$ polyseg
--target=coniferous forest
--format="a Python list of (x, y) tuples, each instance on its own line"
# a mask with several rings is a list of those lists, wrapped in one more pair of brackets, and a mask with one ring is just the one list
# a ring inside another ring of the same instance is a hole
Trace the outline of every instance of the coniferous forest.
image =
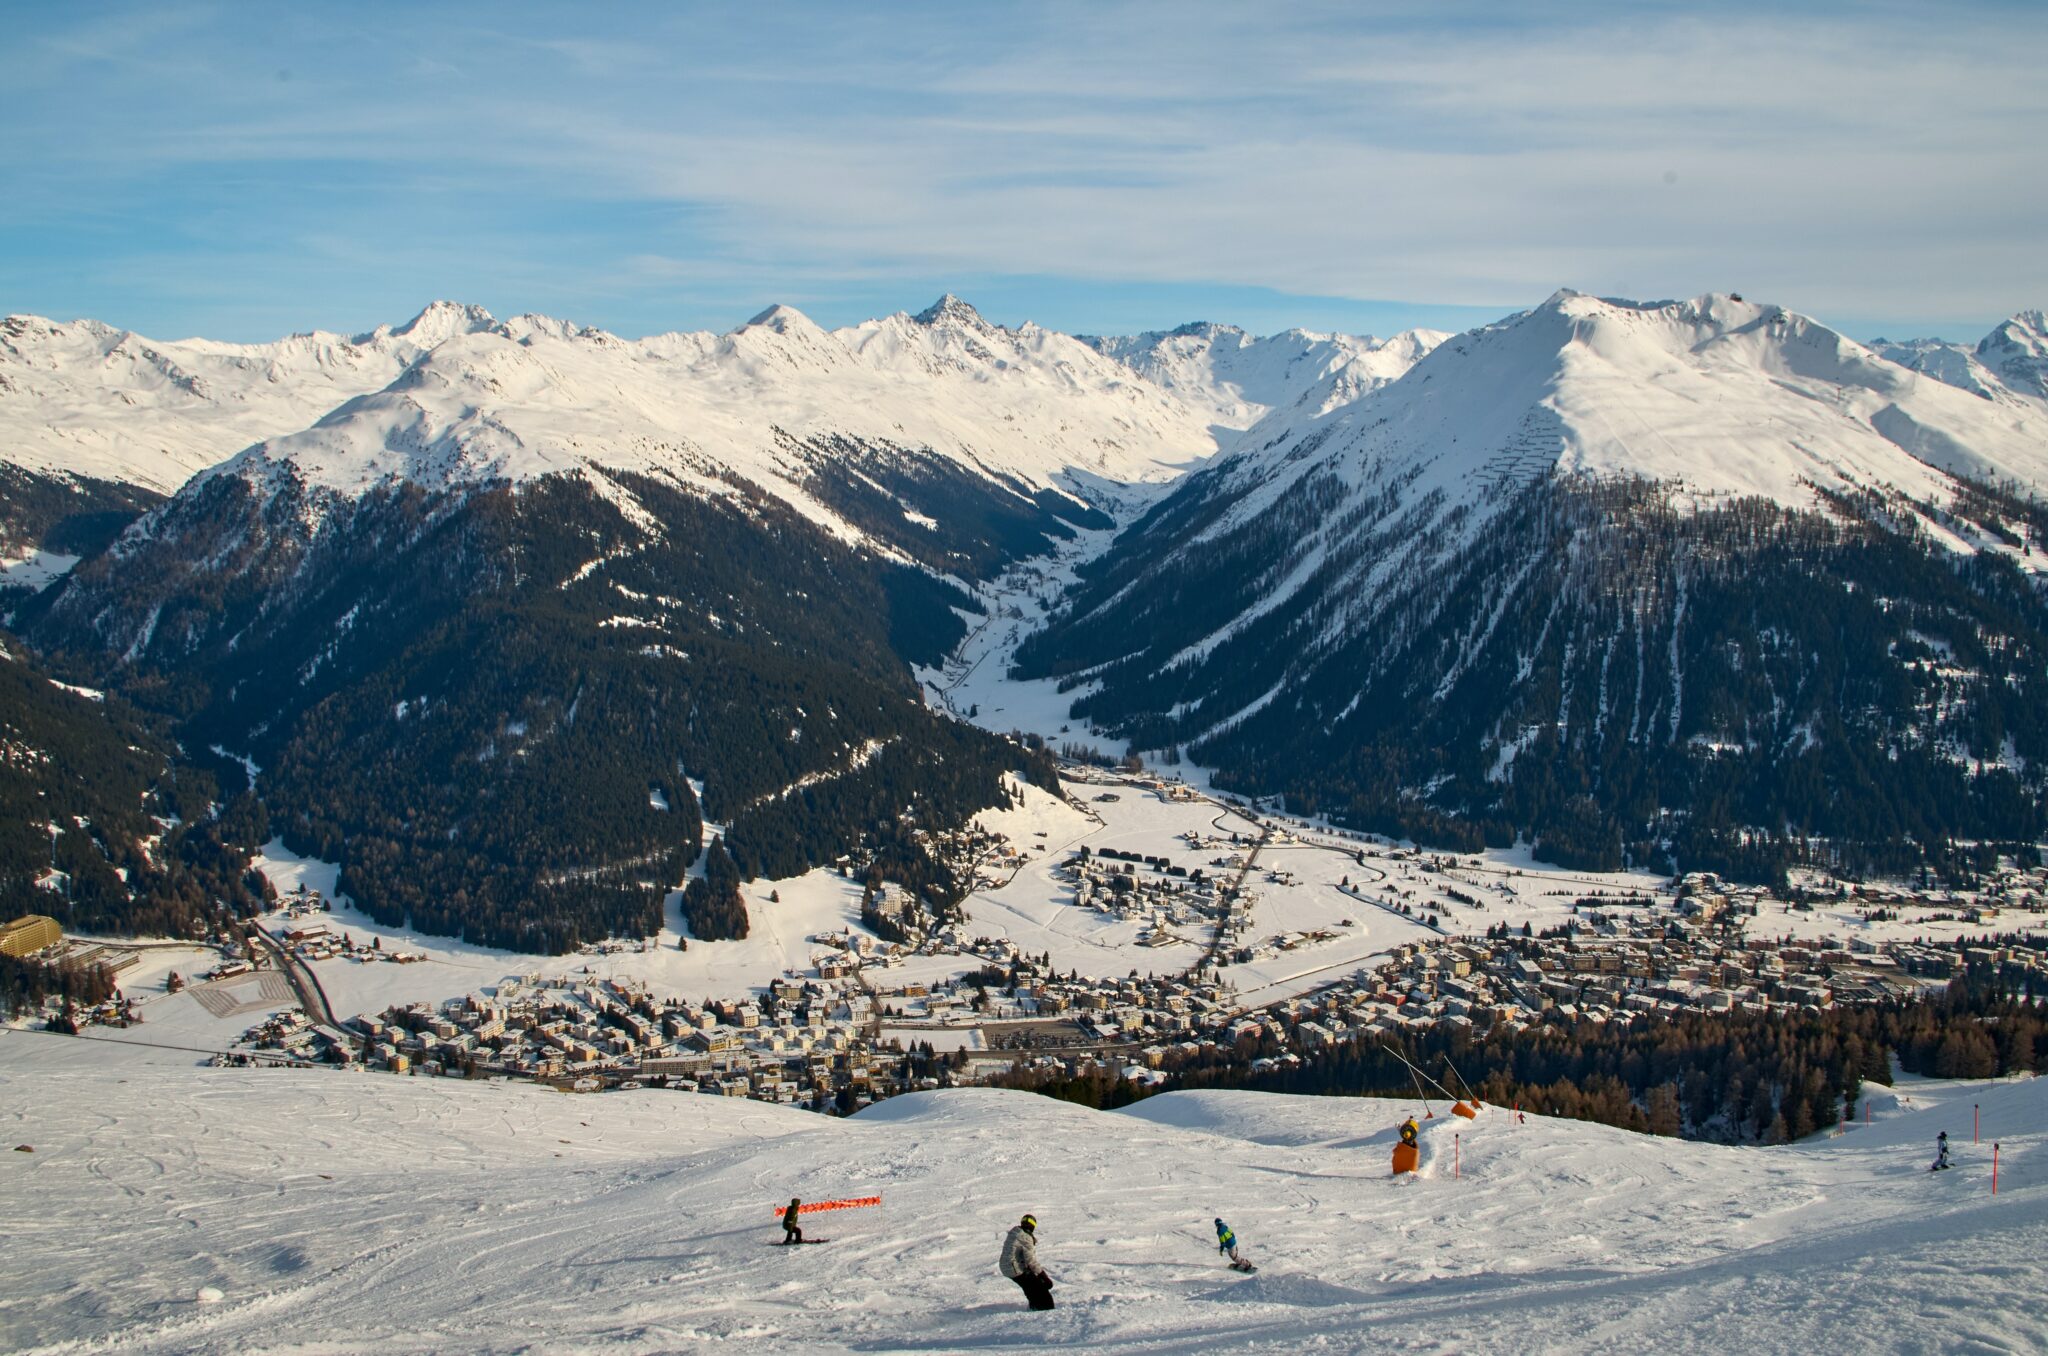
[[(1371, 625), (1333, 632), (1318, 593), (1261, 613), (1250, 603), (1274, 582), (1264, 567), (1290, 538), (1312, 534), (1336, 493), (1311, 483), (1275, 512), (1161, 564), (1160, 542), (1205, 530), (1222, 508), (1201, 472), (1094, 561), (1069, 605), (1017, 651), (1021, 676), (1059, 678), (1076, 689), (1072, 715), (1110, 733), (1219, 767), (1217, 784), (1363, 829), (1465, 850), (1529, 839), (1542, 859), (1581, 869), (1703, 869), (1765, 882), (1797, 860), (1817, 859), (1850, 872), (1948, 866), (1957, 841), (2030, 857), (2048, 824), (2048, 603), (2013, 561), (1993, 550), (1959, 555), (1932, 548), (1923, 517), (1935, 513), (1973, 532), (2048, 527), (2040, 505), (1985, 485), (1954, 510), (1881, 496), (1834, 496), (1824, 514), (1748, 500), (1683, 512), (1666, 487), (1548, 480), (1519, 493), (1494, 528), (1446, 554), (1423, 581), (1395, 588)], [(1406, 542), (1404, 519), (1356, 541), (1359, 557), (1325, 564), (1332, 578)], [(1251, 609), (1253, 621), (1186, 658), (1189, 637)]]
[(114, 695), (93, 696), (59, 687), (30, 659), (10, 654), (0, 658), (0, 915), (45, 914), (74, 931), (142, 932), (178, 936), (201, 936), (222, 916), (250, 913), (269, 889), (247, 866), (248, 855), (268, 837), (264, 806), (250, 795), (225, 796), (211, 772), (185, 762), (162, 723)]
[(621, 475), (592, 484), (566, 477), (433, 496), (407, 485), (339, 505), (298, 484), (256, 486), (223, 476), (176, 502), (146, 535), (85, 564), (16, 619), (58, 666), (118, 691), (190, 749), (222, 749), (211, 769), (233, 787), (238, 757), (257, 764), (268, 825), (292, 850), (341, 863), (341, 888), (378, 921), (525, 951), (560, 951), (609, 936), (646, 936), (662, 924), (662, 902), (703, 850), (706, 819), (725, 829), (684, 903), (695, 936), (745, 936), (738, 881), (826, 864), (901, 821), (946, 828), (1001, 800), (1004, 772), (1055, 785), (1049, 758), (926, 709), (907, 664), (936, 662), (963, 634), (968, 594), (930, 573), (839, 544), (783, 504), (736, 480), (710, 496), (655, 477)]
[[(1472, 1089), (1498, 1116), (1515, 1110), (1596, 1122), (1649, 1133), (1729, 1143), (1785, 1143), (1856, 1116), (1867, 1084), (1891, 1086), (1895, 1070), (1939, 1078), (1984, 1078), (2048, 1070), (2048, 1025), (2036, 994), (1981, 970), (1920, 1001), (1806, 1010), (1686, 1015), (1627, 1023), (1552, 1025), (1479, 1037), (1442, 1023), (1419, 1031), (1395, 1051), (1369, 1039), (1281, 1062), (1270, 1058), (1287, 1052), (1271, 1034), (1232, 1050), (1211, 1050), (1170, 1063), (1168, 1081), (1148, 1091), (1109, 1072), (1096, 1076), (1025, 1070), (1004, 1083), (1098, 1108), (1123, 1105), (1156, 1091), (1228, 1088), (1310, 1095), (1409, 1099), (1416, 1114), (1447, 1115), (1450, 1098), (1418, 1079), (1409, 1064), (1454, 1090)], [(1270, 1066), (1254, 1071), (1248, 1062), (1263, 1057)]]

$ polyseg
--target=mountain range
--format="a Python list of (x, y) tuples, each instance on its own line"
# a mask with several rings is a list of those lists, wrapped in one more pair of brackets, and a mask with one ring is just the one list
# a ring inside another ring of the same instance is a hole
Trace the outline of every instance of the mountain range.
[(1559, 293), (1537, 308), (1443, 343), (1376, 395), (1287, 425), (1190, 476), (1096, 561), (1051, 624), (1018, 651), (1022, 676), (1058, 678), (1075, 692), (1074, 715), (1146, 749), (1185, 749), (1228, 785), (1374, 828), (1470, 844), (1528, 836), (1560, 861), (1744, 864), (1757, 838), (1887, 844), (2038, 838), (2043, 742), (2042, 487), (2048, 484), (2048, 405), (2001, 381), (2026, 365), (1971, 366), (1984, 391), (1902, 367), (1802, 315), (1726, 295), (1647, 305)]
[[(1233, 438), (1216, 405), (1186, 400), (1093, 346), (1033, 326), (1003, 330), (949, 296), (927, 309), (830, 333), (781, 306), (724, 335), (678, 334), (633, 341), (535, 316), (500, 322), (478, 309), (437, 303), (408, 324), (348, 340), (318, 335), (250, 349), (153, 343), (92, 326), (13, 320), (6, 414), (21, 466), (49, 499), (71, 484), (83, 511), (102, 479), (144, 492), (177, 483), (179, 450), (208, 435), (237, 442), (57, 584), (21, 601), (15, 620), (43, 658), (159, 713), (230, 789), (252, 766), (275, 829), (294, 847), (345, 863), (344, 887), (377, 917), (532, 950), (654, 930), (691, 862), (725, 889), (694, 885), (682, 903), (696, 937), (744, 932), (734, 880), (797, 872), (893, 837), (914, 864), (919, 840), (1003, 799), (1005, 773), (1054, 784), (1046, 756), (926, 708), (909, 665), (938, 663), (982, 607), (972, 589), (1014, 562), (1113, 521), (1090, 501), (1111, 486), (1164, 482)], [(1327, 384), (1374, 345), (1293, 335), (1238, 347), (1325, 348), (1299, 382)], [(24, 825), (12, 853), (14, 890), (28, 892), (49, 842)], [(1270, 377), (1229, 401), (1240, 424), (1298, 393)], [(65, 481), (65, 446), (124, 450), (89, 461), (93, 481)]]
[[(656, 928), (692, 862), (682, 919), (701, 938), (747, 927), (729, 881), (874, 855), (944, 902), (928, 841), (1003, 796), (1006, 774), (1054, 784), (1043, 747), (968, 726), (926, 706), (911, 666), (935, 666), (987, 612), (991, 581), (1018, 564), (1086, 548), (1074, 588), (1014, 656), (1018, 677), (1059, 681), (1078, 721), (1158, 758), (1194, 757), (1222, 784), (1361, 826), (1457, 844), (1529, 836), (1553, 859), (1775, 869), (1798, 842), (1884, 863), (2040, 836), (2048, 731), (2039, 715), (2048, 632), (2038, 585), (2048, 444), (2041, 314), (2022, 312), (1976, 346), (1857, 344), (1803, 315), (1727, 295), (1644, 305), (1568, 293), (1464, 336), (1418, 330), (1386, 340), (1202, 325), (1113, 339), (993, 325), (958, 298), (831, 332), (780, 306), (729, 332), (627, 339), (560, 321), (437, 302), (405, 325), (252, 345), (151, 341), (90, 322), (0, 321), (0, 544), (14, 561), (45, 553), (4, 595), (21, 665), (111, 694), (154, 734), (152, 787), (189, 771), (216, 779), (225, 804), (254, 767), (255, 802), (290, 847), (344, 863), (344, 888), (376, 917), (534, 951)], [(0, 842), (0, 892), (33, 904), (54, 840), (40, 821)], [(56, 825), (110, 861), (143, 847)]]

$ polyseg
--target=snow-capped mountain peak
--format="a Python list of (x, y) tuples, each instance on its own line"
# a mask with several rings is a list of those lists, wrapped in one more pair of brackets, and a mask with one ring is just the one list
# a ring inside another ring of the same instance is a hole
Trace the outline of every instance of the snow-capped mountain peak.
[(947, 293), (912, 318), (919, 324), (929, 327), (950, 325), (985, 333), (994, 328), (972, 305), (951, 293)]
[(398, 327), (381, 326), (353, 341), (359, 346), (374, 345), (381, 339), (402, 339), (421, 349), (431, 348), (457, 335), (481, 332), (496, 325), (496, 318), (482, 306), (436, 299), (409, 320)]
[(1998, 326), (1977, 346), (1976, 355), (2010, 389), (2038, 398), (2048, 399), (2048, 318), (2039, 308), (2019, 312)]
[(1261, 339), (1233, 325), (1199, 321), (1170, 330), (1119, 337), (1088, 337), (1083, 341), (1141, 377), (1203, 408), (1218, 426), (1259, 431), (1246, 442), (1271, 441), (1274, 425), (1313, 417), (1367, 395), (1401, 376), (1414, 362), (1449, 335), (1439, 331), (1412, 330), (1386, 340), (1292, 329)]

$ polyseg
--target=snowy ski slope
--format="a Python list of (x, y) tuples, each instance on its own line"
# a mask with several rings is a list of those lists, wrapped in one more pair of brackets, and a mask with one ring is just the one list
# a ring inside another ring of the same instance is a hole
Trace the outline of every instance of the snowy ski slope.
[[(1875, 1089), (1875, 1123), (1792, 1147), (1740, 1150), (1501, 1112), (1427, 1122), (1421, 1174), (1391, 1181), (1388, 1153), (1405, 1102), (1172, 1093), (1122, 1113), (1098, 1113), (1020, 1093), (967, 1090), (899, 1097), (846, 1122), (750, 1102), (649, 1090), (581, 1098), (519, 1086), (320, 1072), (192, 1069), (168, 1052), (117, 1051), (9, 1032), (0, 1036), (0, 1125), (35, 1153), (4, 1155), (0, 1215), (11, 1244), (0, 1257), (0, 1347), (31, 1352), (941, 1352), (1038, 1349), (1157, 1354), (1226, 1348), (1297, 1351), (2021, 1352), (2048, 1346), (2048, 1190), (2041, 1181), (2048, 1081)], [(993, 1267), (1003, 1230), (1031, 1210), (1061, 1308), (1033, 1315)], [(784, 1202), (880, 1194), (883, 1205), (808, 1220), (827, 1247), (777, 1251), (774, 1209)], [(1262, 1271), (1234, 1276), (1216, 1258), (1210, 1219), (1227, 1218)], [(1936, 1129), (1960, 1139), (1956, 1172), (1925, 1172)], [(2000, 1195), (1989, 1195), (1989, 1137), (2002, 1138)], [(1971, 1103), (1982, 1104), (1987, 1143), (1970, 1144)]]

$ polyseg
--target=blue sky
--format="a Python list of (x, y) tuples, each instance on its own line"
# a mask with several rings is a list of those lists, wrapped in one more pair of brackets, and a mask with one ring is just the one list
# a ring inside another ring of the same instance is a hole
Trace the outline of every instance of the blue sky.
[(0, 310), (96, 317), (161, 337), (267, 338), (298, 329), (364, 330), (441, 297), (553, 314), (627, 334), (730, 326), (777, 300), (836, 325), (961, 293), (994, 319), (1098, 334), (1195, 320), (1385, 333), (1419, 323), (1459, 329), (1535, 303), (1558, 287), (1645, 299), (1733, 289), (1813, 314), (1857, 335), (1975, 337), (2019, 307), (2048, 305), (2047, 5), (1940, 5), (1673, 6), (775, 5), (8, 5), (0, 63)]

